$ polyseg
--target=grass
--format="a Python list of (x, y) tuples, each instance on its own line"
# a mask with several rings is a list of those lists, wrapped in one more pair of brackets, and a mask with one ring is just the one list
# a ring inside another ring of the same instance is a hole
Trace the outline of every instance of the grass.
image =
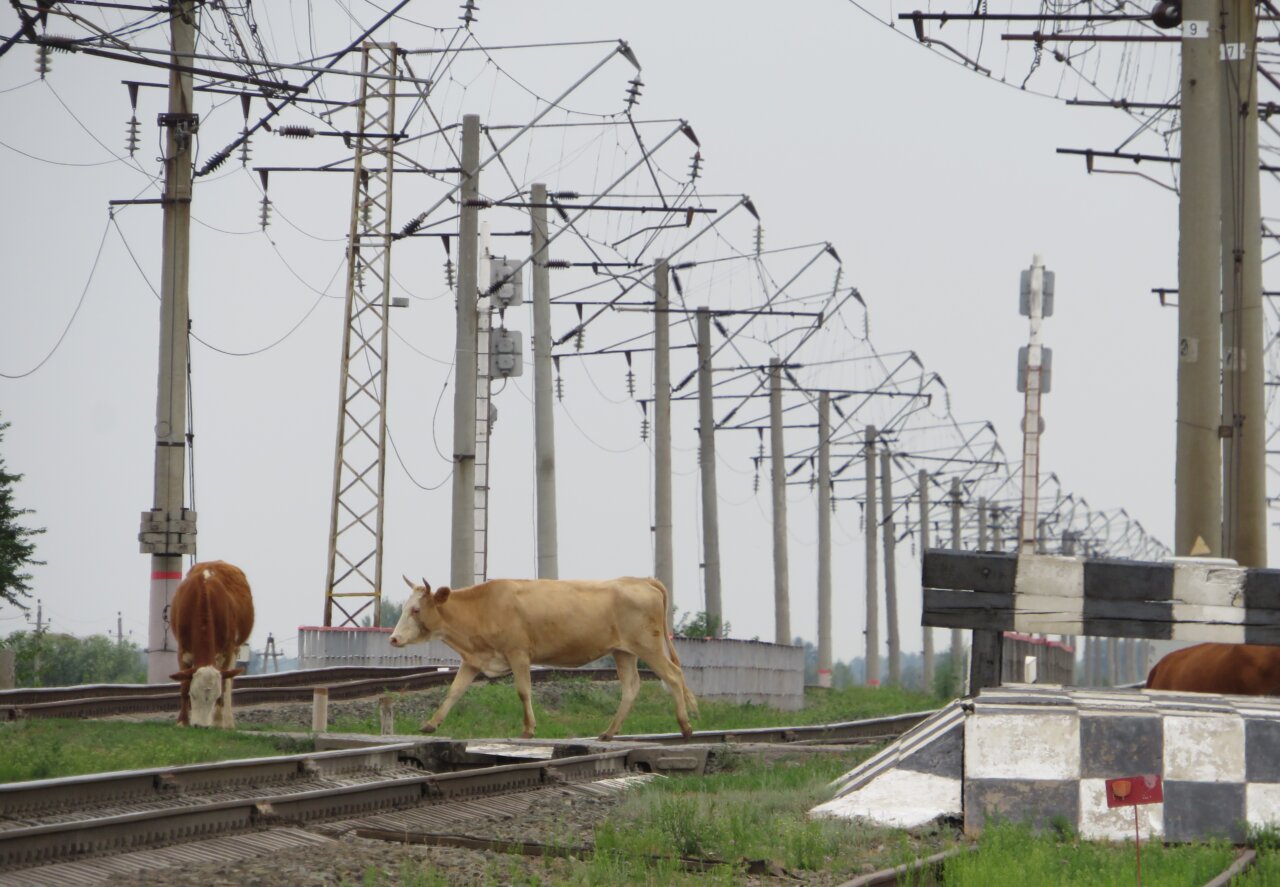
[[(806, 690), (804, 709), (792, 712), (780, 711), (763, 705), (739, 704), (699, 700), (700, 717), (693, 721), (694, 729), (717, 730), (827, 723), (938, 708), (944, 701), (924, 693), (885, 688), (850, 687), (843, 690)], [(608, 725), (619, 703), (618, 684), (593, 682), (581, 677), (533, 685), (533, 702), (538, 738), (588, 737), (598, 735)], [(518, 736), (523, 729), (523, 711), (510, 680), (473, 685), (451, 711), (436, 735), (455, 738)], [(669, 733), (678, 730), (670, 697), (660, 682), (645, 681), (622, 733)], [(396, 733), (413, 735), (444, 697), (443, 687), (420, 693), (401, 694), (397, 702)], [(362, 718), (334, 718), (329, 728), (335, 732), (378, 733), (379, 727), (376, 712)], [(415, 708), (412, 714), (403, 713), (407, 704)]]
[[(943, 880), (950, 887), (1021, 887), (1026, 884), (1052, 884), (1058, 887), (1125, 887), (1134, 883), (1136, 863), (1133, 843), (1114, 844), (1081, 842), (1065, 831), (1036, 834), (1023, 824), (995, 823), (984, 829), (978, 851), (947, 860)], [(1227, 842), (1174, 845), (1144, 842), (1141, 849), (1141, 882), (1149, 887), (1197, 885), (1210, 881), (1230, 865), (1236, 854), (1235, 848)]]
[(171, 724), (136, 723), (85, 720), (39, 719), (0, 723), (0, 783), (50, 778), (108, 771), (188, 764), (237, 758), (258, 757), (309, 751), (312, 743), (228, 731), (183, 729)]

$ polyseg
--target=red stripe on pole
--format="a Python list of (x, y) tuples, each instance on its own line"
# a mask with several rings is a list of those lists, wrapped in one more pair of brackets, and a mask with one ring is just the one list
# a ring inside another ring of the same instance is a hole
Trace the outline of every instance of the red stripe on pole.
[(166, 580), (181, 579), (183, 574), (180, 572), (158, 571), (153, 571), (151, 578), (154, 580)]

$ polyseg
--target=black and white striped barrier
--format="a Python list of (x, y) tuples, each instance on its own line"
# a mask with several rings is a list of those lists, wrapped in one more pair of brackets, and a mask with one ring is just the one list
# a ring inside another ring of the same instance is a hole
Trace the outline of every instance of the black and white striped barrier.
[(1229, 560), (1179, 557), (1162, 563), (1036, 555), (1020, 557), (1013, 554), (928, 550), (923, 557), (923, 625), (977, 630), (1235, 643), (1280, 644), (1280, 570), (1242, 568)]

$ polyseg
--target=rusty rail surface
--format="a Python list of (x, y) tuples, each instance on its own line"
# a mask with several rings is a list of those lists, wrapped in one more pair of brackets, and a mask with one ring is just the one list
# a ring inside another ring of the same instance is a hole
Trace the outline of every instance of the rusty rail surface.
[[(629, 749), (445, 773), (405, 773), (398, 767), (393, 776), (350, 785), (316, 787), (340, 768), (360, 768), (396, 760), (409, 743), (394, 744), (339, 753), (324, 753), (115, 774), (3, 786), (0, 813), (13, 817), (35, 801), (36, 792), (55, 790), (69, 807), (77, 792), (82, 801), (60, 821), (50, 817), (31, 825), (12, 817), (0, 831), (0, 882), (14, 870), (167, 844), (331, 819), (357, 817), (403, 808), (519, 792), (572, 782), (591, 781), (619, 776), (629, 770)], [(258, 785), (259, 790), (235, 798), (234, 786)], [(82, 812), (88, 797), (95, 797), (97, 809)], [(262, 790), (261, 782), (271, 778), (279, 780)]]

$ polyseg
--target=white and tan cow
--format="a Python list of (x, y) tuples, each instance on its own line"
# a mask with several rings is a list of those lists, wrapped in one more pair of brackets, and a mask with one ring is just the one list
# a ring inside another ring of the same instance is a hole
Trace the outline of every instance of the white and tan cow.
[(455, 591), (443, 586), (432, 592), (425, 580), (418, 587), (405, 577), (412, 591), (389, 642), (396, 647), (438, 638), (459, 653), (463, 662), (440, 708), (422, 726), (423, 732), (433, 732), (479, 673), (494, 678), (511, 672), (524, 710), (524, 739), (533, 736), (536, 723), (531, 704), (530, 665), (577, 667), (612, 653), (622, 687), (620, 707), (600, 739), (613, 739), (629, 713), (640, 687), (637, 659), (642, 659), (664, 682), (671, 693), (680, 730), (687, 739), (692, 734), (688, 713), (698, 714), (696, 699), (685, 685), (679, 660), (667, 631), (668, 596), (664, 585), (652, 578), (621, 578), (603, 581), (575, 580), (493, 580)]

